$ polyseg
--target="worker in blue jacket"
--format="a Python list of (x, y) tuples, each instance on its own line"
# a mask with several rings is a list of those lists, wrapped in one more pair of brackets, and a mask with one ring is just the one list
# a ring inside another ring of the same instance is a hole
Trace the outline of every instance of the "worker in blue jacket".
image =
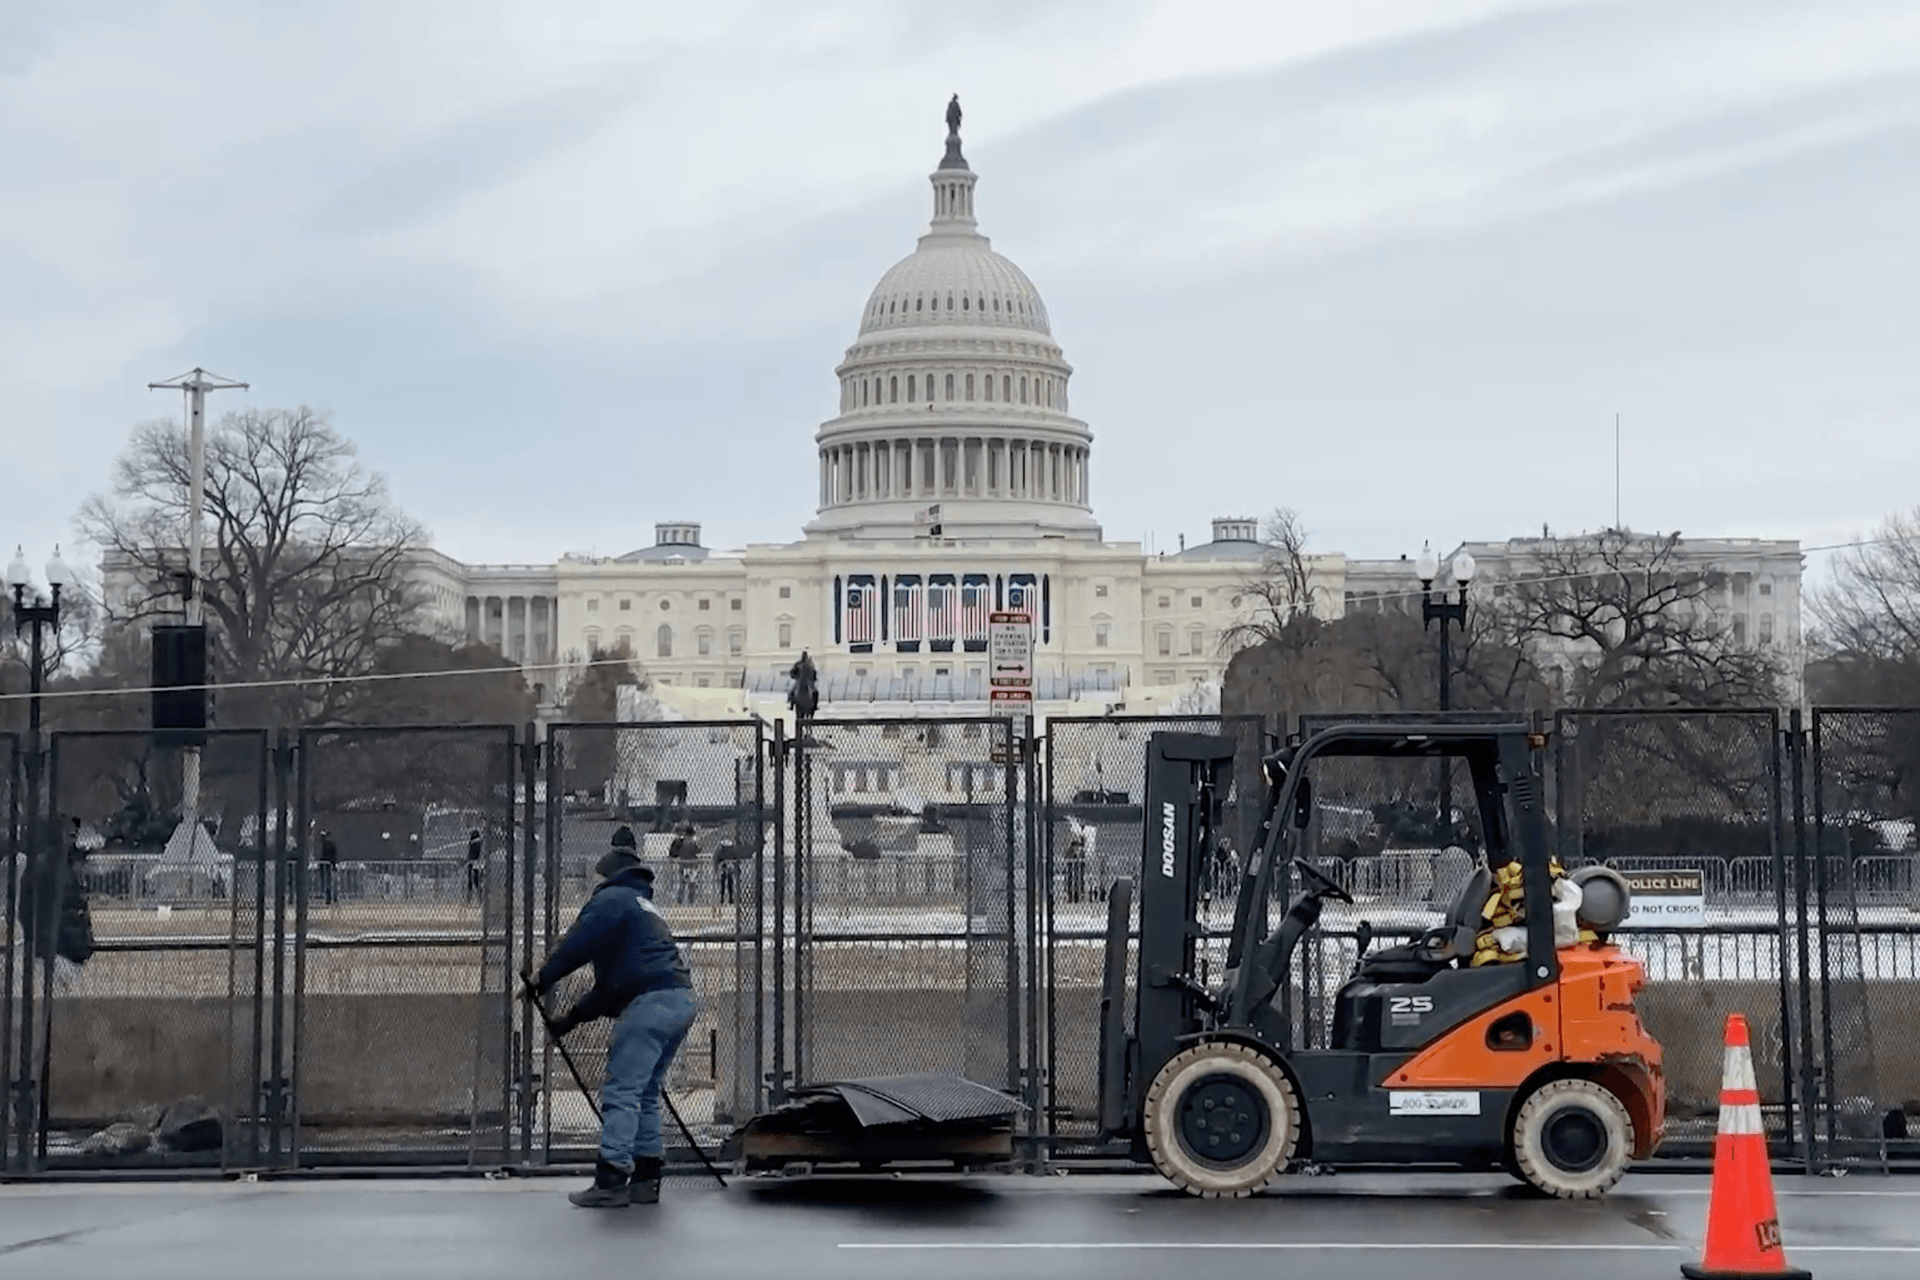
[(632, 830), (621, 826), (595, 870), (603, 878), (569, 930), (539, 970), (531, 986), (538, 999), (569, 974), (590, 963), (594, 969), (595, 987), (552, 1023), (556, 1036), (601, 1016), (613, 1018), (602, 1096), (602, 1136), (593, 1185), (568, 1197), (581, 1207), (606, 1208), (658, 1202), (664, 1152), (660, 1119), (660, 1090), (698, 1011), (688, 965), (659, 909), (653, 903), (653, 872), (639, 862)]

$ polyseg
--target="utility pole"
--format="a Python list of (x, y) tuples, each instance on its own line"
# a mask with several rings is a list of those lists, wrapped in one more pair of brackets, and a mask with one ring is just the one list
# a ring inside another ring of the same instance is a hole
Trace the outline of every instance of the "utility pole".
[[(205, 402), (207, 391), (249, 389), (249, 384), (215, 375), (197, 367), (187, 373), (168, 380), (148, 384), (150, 389), (179, 389), (184, 392), (189, 440), (189, 474), (187, 563), (182, 582), (184, 621), (189, 627), (204, 627), (201, 581), (204, 546), (202, 529), (205, 480)], [(191, 866), (205, 841), (199, 822), (201, 752), (198, 744), (183, 747), (183, 779), (181, 820), (162, 855), (162, 863), (176, 860)], [(207, 692), (203, 687), (199, 696), (203, 703)], [(204, 849), (210, 863), (213, 849)]]

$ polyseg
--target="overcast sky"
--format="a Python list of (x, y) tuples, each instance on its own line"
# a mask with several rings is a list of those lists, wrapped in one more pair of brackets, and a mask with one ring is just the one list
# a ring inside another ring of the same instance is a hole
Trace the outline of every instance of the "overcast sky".
[(1380, 557), (1455, 540), (1601, 527), (1613, 521), (1613, 414), (1624, 421), (1622, 516), (1637, 528), (1834, 541), (1920, 500), (1920, 5), (1908, 0), (1574, 2), (1570, 0), (971, 0), (205, 4), (0, 4), (1, 537), (43, 560), (136, 422), (181, 408), (144, 384), (201, 365), (253, 384), (214, 403), (325, 407), (447, 553), (475, 561), (546, 562), (569, 550), (615, 554), (650, 543), (655, 519), (698, 518), (712, 546), (795, 539), (817, 496), (812, 432), (837, 406), (835, 376), (870, 287), (925, 227), (948, 94), (961, 93), (983, 231), (1036, 281), (1075, 373), (1074, 408), (1094, 428), (1093, 504), (1110, 540), (1205, 538), (1209, 516), (1296, 507), (1319, 548)]

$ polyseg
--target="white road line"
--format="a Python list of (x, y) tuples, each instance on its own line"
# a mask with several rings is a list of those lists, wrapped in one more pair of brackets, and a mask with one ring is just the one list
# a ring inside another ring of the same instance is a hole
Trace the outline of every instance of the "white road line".
[[(1384, 1243), (1348, 1241), (1324, 1242), (1219, 1242), (1191, 1241), (1069, 1242), (922, 1241), (916, 1242), (840, 1242), (836, 1248), (848, 1250), (899, 1251), (1112, 1251), (1141, 1250), (1369, 1251), (1384, 1252), (1445, 1251), (1688, 1252), (1697, 1252), (1697, 1246), (1680, 1243), (1634, 1243), (1460, 1242)], [(1787, 1241), (1786, 1253), (1920, 1254), (1920, 1245), (1814, 1245)]]
[(1453, 1250), (1458, 1251), (1594, 1251), (1655, 1252), (1692, 1251), (1692, 1246), (1677, 1243), (1585, 1244), (1502, 1242), (1475, 1243), (1275, 1242), (1161, 1241), (1119, 1242), (851, 1242), (838, 1244), (838, 1248), (853, 1250), (913, 1250), (936, 1251), (999, 1250), (1166, 1250), (1397, 1251)]

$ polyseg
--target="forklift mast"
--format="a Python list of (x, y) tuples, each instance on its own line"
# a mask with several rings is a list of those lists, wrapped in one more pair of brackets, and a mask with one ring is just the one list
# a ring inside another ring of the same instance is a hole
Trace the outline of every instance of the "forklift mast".
[(1138, 1030), (1140, 1061), (1159, 1063), (1176, 1051), (1178, 1039), (1201, 1029), (1205, 992), (1194, 971), (1196, 944), (1202, 932), (1197, 909), (1208, 858), (1221, 830), (1222, 808), (1229, 794), (1236, 751), (1233, 739), (1188, 733), (1155, 733), (1148, 744), (1144, 802), (1146, 819), (1139, 900), (1139, 943), (1134, 1027)]

